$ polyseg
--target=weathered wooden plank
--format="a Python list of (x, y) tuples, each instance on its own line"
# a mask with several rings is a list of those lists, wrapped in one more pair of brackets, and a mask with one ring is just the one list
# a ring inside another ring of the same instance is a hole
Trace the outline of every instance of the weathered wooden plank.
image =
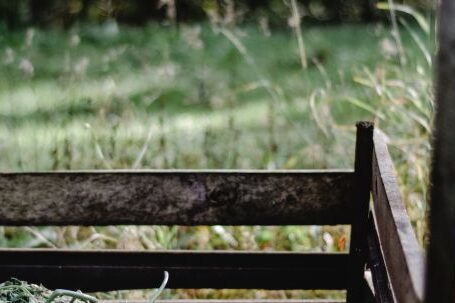
[(211, 252), (177, 251), (155, 252), (109, 251), (92, 251), (36, 250), (0, 250), (0, 281), (14, 277), (36, 283), (40, 283), (50, 288), (59, 288), (80, 289), (86, 291), (99, 291), (152, 288), (159, 285), (165, 270), (170, 273), (168, 288), (220, 288), (261, 289), (342, 289), (346, 287), (347, 264), (348, 259), (347, 254), (311, 254), (280, 252), (269, 253), (265, 252)]
[[(157, 300), (156, 303), (345, 303), (345, 300), (329, 299), (169, 299), (165, 300)], [(98, 303), (124, 303), (124, 301), (116, 300), (102, 300)], [(128, 303), (147, 303), (150, 301), (140, 300), (128, 300)]]
[(389, 280), (386, 269), (382, 251), (377, 233), (372, 213), (369, 218), (368, 227), (368, 259), (367, 264), (370, 269), (372, 277), (372, 281), (374, 286), (375, 302), (378, 303), (396, 303), (390, 288)]
[(384, 135), (379, 131), (374, 131), (373, 181), (373, 185), (374, 215), (384, 258), (392, 289), (397, 302), (422, 302), (423, 298), (423, 290), (424, 258), (414, 233), (401, 196), (395, 174), (395, 170), (386, 145)]
[[(157, 300), (156, 303), (345, 303), (345, 300), (329, 299), (169, 299), (165, 300)], [(98, 303), (124, 303), (124, 301), (116, 300), (102, 300)], [(140, 300), (128, 300), (128, 303), (147, 303), (150, 301)]]
[(357, 128), (355, 156), (354, 197), (353, 214), (354, 218), (352, 222), (351, 231), (350, 262), (349, 270), (350, 269), (347, 299), (347, 303), (361, 303), (365, 301), (365, 295), (361, 287), (364, 275), (367, 251), (366, 252), (367, 232), (367, 227), (369, 208), (371, 181), (372, 176), (371, 167), (373, 144), (373, 133), (374, 127), (372, 123), (368, 122), (358, 122)]
[(433, 150), (433, 164), (431, 178), (431, 185), (430, 244), (428, 250), (428, 264), (425, 302), (455, 303), (455, 131), (455, 0), (441, 0), (440, 4), (439, 23), (439, 50), (437, 66), (437, 92), (436, 111)]
[(0, 174), (0, 225), (111, 225), (120, 224), (153, 225), (210, 225), (217, 224), (232, 225), (349, 224), (351, 216), (351, 197), (353, 173), (348, 171), (155, 171), (106, 171), (100, 172), (11, 173)]

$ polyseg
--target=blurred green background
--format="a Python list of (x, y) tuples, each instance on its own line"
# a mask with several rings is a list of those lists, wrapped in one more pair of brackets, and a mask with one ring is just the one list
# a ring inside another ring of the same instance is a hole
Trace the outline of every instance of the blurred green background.
[[(123, 23), (141, 25), (151, 21), (197, 22), (206, 20), (207, 15), (221, 14), (234, 8), (237, 21), (254, 21), (259, 17), (267, 17), (274, 25), (278, 25), (288, 18), (288, 12), (292, 2), (288, 0), (241, 0), (237, 1), (215, 0), (133, 0), (129, 1), (117, 0), (21, 0), (15, 1), (0, 0), (0, 20), (9, 27), (14, 27), (32, 25), (52, 25), (69, 27), (78, 22), (99, 22), (111, 18)], [(307, 21), (322, 22), (370, 22), (385, 19), (386, 15), (376, 9), (377, 0), (301, 0), (297, 3), (303, 10)], [(405, 0), (398, 3), (426, 11), (432, 10), (434, 5), (432, 0)]]

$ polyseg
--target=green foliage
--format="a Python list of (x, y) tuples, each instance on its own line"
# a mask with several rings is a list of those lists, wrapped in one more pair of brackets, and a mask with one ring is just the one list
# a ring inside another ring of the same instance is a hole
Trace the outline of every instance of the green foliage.
[[(11, 278), (11, 279), (0, 284), (0, 302), (5, 303), (69, 303), (67, 302), (76, 303), (80, 302), (91, 303), (96, 303), (99, 301), (95, 297), (85, 294), (80, 291), (74, 291), (62, 289), (57, 289), (53, 291), (50, 290), (41, 285), (31, 284), (25, 281), (21, 281), (15, 278)], [(164, 278), (159, 288), (154, 291), (148, 301), (150, 303), (155, 303), (165, 288), (169, 279), (169, 275), (166, 270), (164, 273)]]
[[(0, 73), (0, 131), (2, 142), (1, 170), (29, 170), (124, 168), (339, 168), (352, 166), (353, 126), (356, 120), (377, 119), (378, 125), (399, 138), (412, 138), (429, 133), (431, 109), (430, 67), (422, 55), (414, 37), (426, 39), (417, 28), (411, 28), (417, 36), (405, 32), (402, 37), (408, 63), (402, 67), (397, 66), (398, 55), (388, 28), (381, 26), (347, 26), (328, 28), (308, 28), (304, 32), (309, 61), (308, 69), (302, 70), (295, 40), (290, 31), (275, 31), (270, 37), (264, 36), (256, 27), (219, 31), (207, 25), (194, 25), (176, 29), (151, 25), (142, 29), (123, 27), (113, 36), (102, 35), (103, 26), (84, 26), (72, 32), (31, 30), (24, 32), (5, 33), (0, 51), (3, 55)], [(69, 245), (85, 238), (84, 233), (69, 241)], [(58, 234), (42, 236), (58, 243)], [(175, 244), (179, 247), (192, 247), (190, 242)], [(268, 237), (258, 237), (262, 246)], [(405, 163), (416, 163), (414, 158)], [(109, 241), (105, 244), (109, 247), (114, 243)]]
[(0, 302), (5, 303), (50, 303), (54, 302), (57, 303), (78, 302), (95, 303), (98, 301), (94, 297), (78, 292), (58, 289), (52, 292), (41, 285), (30, 284), (13, 278), (0, 284)]
[[(187, 0), (183, 1), (169, 0), (133, 0), (129, 1), (115, 0), (21, 0), (14, 1), (8, 0), (0, 0), (0, 23), (12, 27), (31, 25), (50, 25), (68, 27), (78, 22), (103, 22), (111, 19), (132, 24), (144, 24), (150, 21), (198, 21), (205, 20), (207, 16), (214, 17), (224, 17), (231, 22), (237, 23), (244, 20), (256, 22), (257, 18), (266, 18), (274, 24), (281, 24), (289, 18), (289, 1), (277, 0), (244, 0), (240, 1), (224, 0)], [(329, 21), (371, 21), (386, 16), (375, 9), (376, 0), (299, 0), (298, 5), (306, 19)], [(432, 11), (433, 0), (404, 0), (399, 4), (410, 5), (424, 11)]]

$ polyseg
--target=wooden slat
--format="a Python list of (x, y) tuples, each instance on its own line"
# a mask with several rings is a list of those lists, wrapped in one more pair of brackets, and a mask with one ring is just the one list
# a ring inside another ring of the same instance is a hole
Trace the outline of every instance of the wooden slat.
[(376, 303), (396, 303), (390, 288), (389, 280), (386, 269), (382, 251), (377, 233), (377, 230), (371, 213), (369, 218), (368, 227), (368, 265), (371, 271), (372, 281), (374, 286), (375, 300)]
[(105, 171), (99, 172), (10, 173), (0, 174), (0, 225), (107, 225), (124, 224), (147, 225), (211, 225), (215, 224), (236, 225), (345, 224), (350, 224), (353, 171), (161, 171)]
[(374, 134), (373, 181), (373, 189), (374, 211), (375, 219), (378, 230), (380, 242), (384, 255), (384, 259), (390, 279), (393, 292), (398, 302), (422, 302), (423, 292), (424, 258), (412, 228), (411, 224), (401, 197), (395, 174), (395, 170), (386, 145), (384, 136), (381, 132), (376, 130)]
[(370, 277), (365, 276), (364, 277), (361, 282), (360, 289), (363, 293), (363, 301), (360, 302), (364, 303), (378, 303), (375, 300), (374, 290), (373, 287), (368, 279)]
[(436, 110), (433, 149), (433, 164), (431, 182), (430, 244), (428, 250), (428, 263), (426, 290), (426, 302), (451, 303), (455, 302), (455, 0), (442, 0), (440, 5), (439, 24), (439, 48), (437, 68), (438, 72)]
[[(345, 300), (329, 299), (170, 299), (166, 300), (157, 300), (156, 303), (345, 303)], [(116, 300), (102, 300), (98, 303), (125, 303), (124, 301)], [(128, 303), (149, 303), (149, 301), (141, 300), (128, 300)]]
[(369, 208), (371, 181), (372, 176), (371, 167), (373, 143), (373, 124), (369, 122), (358, 122), (357, 127), (355, 156), (354, 197), (353, 214), (354, 218), (352, 222), (351, 233), (350, 258), (349, 267), (349, 280), (347, 298), (347, 303), (364, 303), (366, 298), (361, 286), (364, 279), (364, 275), (367, 251), (366, 252), (367, 232), (367, 227)]
[(0, 281), (13, 277), (35, 283), (41, 283), (49, 288), (57, 288), (80, 289), (84, 291), (103, 291), (125, 289), (140, 289), (157, 287), (161, 282), (164, 271), (168, 271), (170, 276), (167, 288), (200, 288), (269, 289), (342, 289), (346, 288), (347, 254), (309, 254), (282, 252), (269, 253), (265, 252), (211, 252), (177, 251), (155, 252), (107, 251), (36, 250), (0, 250)]

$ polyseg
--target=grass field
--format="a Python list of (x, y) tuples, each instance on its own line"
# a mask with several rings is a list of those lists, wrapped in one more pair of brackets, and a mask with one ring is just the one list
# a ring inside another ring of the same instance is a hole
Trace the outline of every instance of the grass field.
[[(353, 166), (355, 121), (372, 120), (389, 135), (391, 148), (410, 215), (420, 242), (425, 243), (426, 190), (428, 175), (429, 137), (431, 133), (432, 93), (432, 37), (421, 28), (412, 26), (402, 28), (400, 37), (403, 48), (398, 47), (390, 28), (383, 25), (345, 25), (334, 27), (303, 27), (303, 39), (309, 65), (303, 69), (296, 37), (290, 28), (272, 29), (270, 35), (253, 24), (237, 28), (216, 28), (208, 24), (167, 27), (152, 25), (142, 28), (128, 28), (107, 24), (102, 26), (86, 25), (68, 32), (32, 29), (23, 32), (0, 32), (0, 171), (15, 171), (111, 168), (229, 168), (287, 169), (348, 168)], [(166, 227), (128, 227), (8, 228), (1, 229), (0, 242), (1, 246), (46, 247), (164, 249), (270, 249), (312, 251), (346, 251), (349, 244), (344, 242), (349, 231), (344, 227)], [(193, 295), (209, 297), (214, 293), (201, 291)], [(227, 291), (216, 297), (236, 296)], [(273, 296), (293, 296), (287, 293), (278, 293)], [(193, 296), (185, 292), (179, 296)]]

